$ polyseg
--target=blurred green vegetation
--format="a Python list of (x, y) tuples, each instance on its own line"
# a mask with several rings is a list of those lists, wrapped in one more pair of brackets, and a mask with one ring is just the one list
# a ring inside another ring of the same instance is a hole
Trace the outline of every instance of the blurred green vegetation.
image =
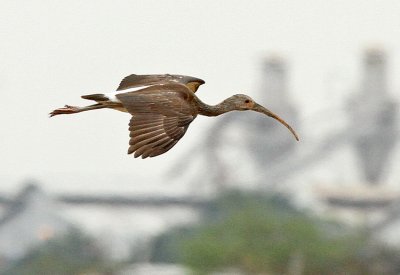
[[(152, 261), (182, 263), (190, 267), (198, 274), (208, 274), (214, 271), (234, 268), (246, 274), (398, 274), (399, 262), (400, 257), (398, 252), (371, 243), (365, 231), (356, 229), (346, 228), (330, 221), (322, 220), (291, 206), (287, 200), (279, 196), (272, 196), (259, 193), (228, 192), (213, 200), (204, 211), (204, 218), (200, 224), (192, 227), (176, 228), (159, 237), (154, 243)], [(390, 259), (383, 255), (392, 255)]]
[(73, 228), (64, 235), (50, 240), (43, 244), (29, 251), (26, 256), (16, 262), (10, 268), (0, 273), (3, 275), (60, 275), (83, 274), (113, 274), (113, 268), (100, 247), (93, 239), (76, 228)]
[(118, 274), (118, 270), (136, 261), (148, 260), (149, 253), (151, 262), (166, 262), (187, 265), (197, 274), (210, 274), (216, 271), (237, 270), (244, 274), (356, 274), (400, 274), (400, 255), (399, 251), (377, 244), (366, 229), (346, 227), (337, 223), (319, 218), (292, 206), (286, 198), (276, 195), (270, 195), (259, 192), (250, 192), (228, 191), (210, 201), (203, 210), (203, 217), (197, 225), (174, 228), (154, 240), (150, 249), (145, 245), (136, 247), (130, 260), (122, 262), (113, 262), (95, 239), (74, 228), (65, 234), (50, 240), (28, 252), (23, 258), (15, 262), (6, 270), (2, 270), (1, 275), (26, 275), (113, 274)]

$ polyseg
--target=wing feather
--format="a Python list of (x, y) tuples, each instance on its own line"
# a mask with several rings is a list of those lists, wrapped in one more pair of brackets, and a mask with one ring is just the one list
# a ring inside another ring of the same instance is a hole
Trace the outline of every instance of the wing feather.
[(121, 81), (117, 91), (121, 91), (132, 88), (139, 87), (143, 87), (151, 85), (165, 84), (170, 83), (177, 83), (185, 85), (194, 92), (196, 91), (199, 86), (205, 83), (204, 80), (198, 78), (182, 75), (164, 74), (144, 75), (140, 75), (132, 74), (127, 76)]
[(135, 151), (136, 150), (141, 147), (147, 144), (150, 144), (164, 138), (168, 136), (164, 133), (161, 133), (154, 136), (149, 137), (149, 138), (137, 141), (138, 140), (131, 139), (130, 141), (130, 145), (134, 146)]
[(157, 156), (166, 152), (172, 148), (185, 134), (189, 125), (197, 115), (197, 111), (191, 102), (194, 95), (186, 86), (179, 84), (166, 84), (162, 85), (157, 85), (138, 91), (118, 94), (117, 97), (132, 116), (129, 125), (130, 137), (128, 154), (134, 153), (134, 157), (140, 157), (144, 158)]
[(138, 135), (133, 136), (131, 139), (133, 142), (134, 143), (138, 143), (144, 140), (150, 141), (152, 138), (160, 135), (164, 135), (165, 137), (165, 130), (163, 129), (157, 129), (159, 130), (152, 131)]
[(131, 131), (132, 133), (131, 137), (140, 136), (144, 134), (150, 133), (155, 131), (162, 130), (163, 128), (163, 126), (158, 124), (159, 125), (151, 127), (145, 128), (138, 128), (137, 130), (133, 131)]
[(149, 154), (150, 157), (153, 157), (164, 153), (170, 150), (178, 141), (179, 140), (171, 140), (167, 142), (166, 142), (160, 146), (159, 146), (154, 150), (152, 150)]

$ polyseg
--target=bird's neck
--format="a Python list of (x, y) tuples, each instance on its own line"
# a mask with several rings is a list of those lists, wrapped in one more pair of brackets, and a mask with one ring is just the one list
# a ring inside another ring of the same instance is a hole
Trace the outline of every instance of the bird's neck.
[(197, 99), (197, 103), (198, 109), (200, 115), (209, 116), (217, 116), (233, 110), (227, 107), (224, 101), (216, 105), (209, 105), (202, 102), (201, 100)]

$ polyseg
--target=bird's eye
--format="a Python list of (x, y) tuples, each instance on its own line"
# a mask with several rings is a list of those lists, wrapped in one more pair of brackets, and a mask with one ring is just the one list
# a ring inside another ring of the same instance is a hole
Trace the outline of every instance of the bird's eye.
[(246, 98), (245, 103), (249, 103), (250, 101), (251, 100), (247, 99)]

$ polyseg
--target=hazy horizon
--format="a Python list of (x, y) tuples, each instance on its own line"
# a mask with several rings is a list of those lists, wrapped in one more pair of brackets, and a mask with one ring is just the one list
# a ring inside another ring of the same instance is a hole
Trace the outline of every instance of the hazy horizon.
[[(288, 90), (291, 101), (299, 108), (301, 125), (291, 125), (298, 130), (302, 141), (306, 142), (310, 127), (309, 118), (333, 107), (342, 106), (349, 95), (359, 89), (362, 58), (365, 50), (372, 47), (382, 48), (388, 54), (388, 91), (399, 102), (400, 76), (400, 1), (232, 1), (228, 2), (210, 1), (19, 1), (3, 0), (0, 5), (0, 87), (2, 98), (2, 113), (0, 120), (2, 127), (0, 178), (2, 192), (18, 190), (26, 179), (37, 179), (50, 191), (144, 192), (181, 190), (180, 181), (167, 183), (165, 172), (191, 148), (207, 138), (209, 129), (218, 118), (197, 117), (182, 140), (169, 152), (156, 158), (142, 160), (126, 154), (129, 140), (128, 125), (130, 115), (110, 110), (48, 118), (49, 111), (67, 104), (82, 105), (87, 103), (79, 97), (90, 92), (109, 92), (115, 90), (122, 78), (128, 74), (175, 73), (196, 76), (206, 81), (197, 94), (205, 103), (214, 104), (235, 93), (246, 93), (257, 100), (261, 83), (263, 57), (278, 55), (288, 64)], [(316, 172), (309, 177), (319, 180), (320, 174)]]

